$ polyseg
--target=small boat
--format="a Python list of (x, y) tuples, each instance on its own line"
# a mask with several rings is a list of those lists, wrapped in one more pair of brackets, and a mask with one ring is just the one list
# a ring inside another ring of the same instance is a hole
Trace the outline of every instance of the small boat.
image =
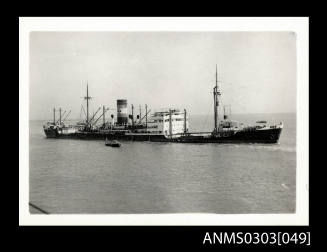
[(256, 123), (263, 124), (263, 123), (267, 123), (267, 121), (263, 120), (259, 120), (261, 121), (256, 121)]
[(107, 146), (116, 147), (120, 147), (121, 144), (117, 141), (115, 140), (110, 140), (106, 139), (105, 144)]

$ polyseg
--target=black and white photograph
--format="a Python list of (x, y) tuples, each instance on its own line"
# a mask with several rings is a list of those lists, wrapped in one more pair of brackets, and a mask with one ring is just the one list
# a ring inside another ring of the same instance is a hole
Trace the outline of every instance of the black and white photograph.
[[(205, 214), (230, 218), (255, 215), (264, 216), (295, 215), (301, 212), (307, 213), (302, 204), (308, 196), (308, 180), (299, 177), (308, 172), (307, 164), (302, 161), (300, 169), (298, 159), (307, 148), (299, 129), (299, 117), (305, 114), (299, 110), (299, 100), (307, 94), (300, 94), (299, 73), (299, 34), (294, 30), (231, 29), (217, 30), (171, 30), (85, 29), (55, 29), (31, 29), (26, 33), (28, 66), (25, 70), (24, 88), (26, 97), (24, 111), (27, 152), (25, 157), (24, 184), (29, 190), (24, 192), (26, 212), (32, 218), (43, 215), (52, 216), (71, 215), (96, 216), (122, 214), (131, 215), (191, 214), (189, 220), (193, 216)], [(275, 223), (272, 216), (269, 223)]]

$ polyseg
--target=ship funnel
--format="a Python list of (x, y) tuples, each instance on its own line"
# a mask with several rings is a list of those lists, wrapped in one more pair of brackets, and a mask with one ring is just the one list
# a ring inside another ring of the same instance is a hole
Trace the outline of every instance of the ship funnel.
[(121, 99), (117, 100), (117, 123), (123, 125), (121, 124), (126, 124), (128, 123), (127, 106), (127, 100), (125, 99)]

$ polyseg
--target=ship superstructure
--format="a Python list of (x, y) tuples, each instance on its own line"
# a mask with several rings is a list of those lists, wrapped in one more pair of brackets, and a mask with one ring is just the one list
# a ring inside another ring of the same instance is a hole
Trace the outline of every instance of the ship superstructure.
[(148, 123), (147, 131), (150, 133), (153, 133), (165, 135), (167, 137), (176, 137), (180, 134), (186, 133), (188, 130), (188, 123), (186, 111), (185, 109), (182, 113), (180, 110), (176, 109), (168, 109), (170, 110), (165, 110), (156, 112), (152, 115), (150, 120)]

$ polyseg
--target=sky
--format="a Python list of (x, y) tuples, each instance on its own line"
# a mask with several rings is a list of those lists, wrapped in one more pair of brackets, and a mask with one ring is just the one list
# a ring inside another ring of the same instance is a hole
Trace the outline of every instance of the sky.
[(145, 103), (152, 111), (164, 108), (172, 108), (187, 109), (189, 114), (204, 114), (213, 113), (213, 97), (212, 90), (215, 84), (215, 73), (217, 64), (219, 85), (222, 95), (220, 104), (231, 106), (233, 113), (296, 113), (296, 34), (292, 32), (30, 32), (30, 55), (29, 108), (31, 120), (39, 119), (44, 120), (53, 118), (53, 108), (72, 110), (70, 118), (80, 118), (81, 106), (87, 107), (82, 97), (86, 95), (86, 84), (89, 84), (89, 92), (92, 97), (90, 108), (91, 113), (103, 105), (116, 111), (116, 99), (127, 99), (129, 111), (131, 103), (138, 108), (142, 104), (143, 115)]

